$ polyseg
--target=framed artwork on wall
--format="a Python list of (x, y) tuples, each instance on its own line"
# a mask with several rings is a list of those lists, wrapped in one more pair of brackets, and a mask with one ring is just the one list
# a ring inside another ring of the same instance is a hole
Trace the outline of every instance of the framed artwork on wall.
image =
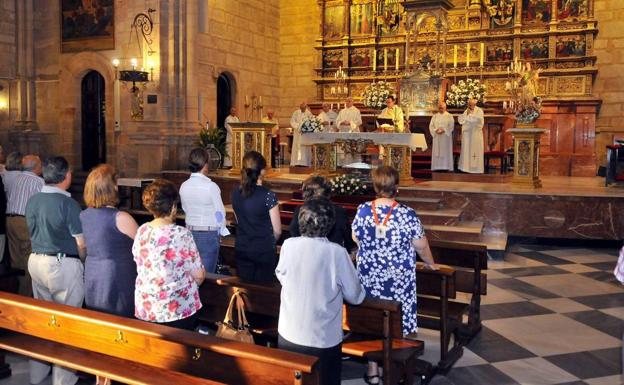
[(366, 3), (353, 4), (350, 8), (350, 35), (370, 35), (373, 31), (374, 27), (373, 6), (372, 2), (364, 2)]
[(588, 14), (588, 0), (557, 0), (557, 19), (565, 21), (574, 21), (580, 19), (586, 18)]
[(523, 24), (545, 24), (550, 22), (552, 18), (552, 0), (523, 0), (522, 7), (522, 20)]
[(339, 39), (343, 37), (344, 33), (344, 15), (345, 7), (341, 5), (336, 6), (326, 7), (324, 13), (324, 20), (323, 37), (330, 40), (335, 39)]
[(569, 57), (581, 57), (586, 55), (586, 41), (585, 36), (581, 35), (573, 35), (569, 36), (561, 36), (557, 38), (556, 47), (556, 58)]
[(541, 59), (548, 58), (549, 53), (548, 50), (548, 38), (538, 38), (536, 39), (525, 39), (521, 41), (521, 55), (522, 59), (528, 60), (533, 59)]
[(61, 13), (61, 53), (94, 50), (106, 50), (115, 48), (114, 32), (114, 0), (60, 0)]

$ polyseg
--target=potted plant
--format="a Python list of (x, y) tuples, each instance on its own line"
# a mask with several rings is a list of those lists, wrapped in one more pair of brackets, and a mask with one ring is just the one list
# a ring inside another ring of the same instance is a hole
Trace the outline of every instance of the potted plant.
[(228, 155), (225, 140), (226, 138), (225, 129), (216, 127), (211, 129), (207, 127), (200, 130), (198, 144), (208, 150), (210, 155), (210, 161), (209, 166), (212, 171), (222, 166), (224, 158), (230, 156)]

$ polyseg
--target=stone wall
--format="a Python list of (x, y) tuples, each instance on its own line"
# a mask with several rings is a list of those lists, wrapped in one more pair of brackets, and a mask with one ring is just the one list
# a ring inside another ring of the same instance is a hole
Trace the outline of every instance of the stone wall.
[[(9, 104), (11, 91), (10, 87), (11, 83), (9, 80), (15, 77), (15, 64), (14, 66), (16, 43), (15, 38), (16, 26), (15, 0), (0, 0), (0, 88), (0, 102), (7, 107), (0, 109), (0, 130), (6, 132), (9, 122), (9, 108), (13, 106)], [(6, 135), (0, 134), (0, 139), (4, 143), (6, 139)]]
[(613, 143), (614, 137), (624, 139), (624, 125), (622, 121), (624, 114), (624, 0), (595, 0), (595, 15), (598, 22), (599, 32), (595, 41), (594, 51), (597, 57), (598, 74), (594, 86), (595, 95), (603, 101), (599, 112), (596, 126), (596, 152), (598, 164), (603, 164), (605, 160), (605, 145)]

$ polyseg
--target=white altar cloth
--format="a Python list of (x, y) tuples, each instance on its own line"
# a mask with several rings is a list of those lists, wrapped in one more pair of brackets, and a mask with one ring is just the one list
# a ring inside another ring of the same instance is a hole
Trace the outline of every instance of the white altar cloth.
[(316, 144), (333, 143), (339, 140), (370, 140), (377, 145), (396, 145), (409, 146), (412, 151), (419, 149), (425, 151), (428, 149), (424, 134), (418, 133), (385, 133), (367, 132), (363, 133), (329, 132), (314, 132), (301, 135), (301, 144), (309, 146)]

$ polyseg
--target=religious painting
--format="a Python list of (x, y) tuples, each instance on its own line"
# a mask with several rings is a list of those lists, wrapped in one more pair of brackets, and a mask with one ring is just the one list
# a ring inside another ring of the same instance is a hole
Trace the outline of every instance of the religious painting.
[(557, 0), (557, 17), (559, 20), (572, 21), (580, 19), (587, 17), (588, 13), (588, 0)]
[(510, 41), (496, 41), (486, 44), (486, 59), (488, 62), (492, 62), (509, 61), (513, 60), (513, 43)]
[(552, 5), (552, 0), (523, 0), (522, 19), (523, 24), (542, 24), (547, 23), (551, 21)]
[(341, 6), (336, 6), (326, 7), (324, 15), (323, 35), (325, 39), (339, 39), (343, 37), (344, 33), (344, 6), (340, 5)]
[(115, 48), (114, 37), (114, 0), (61, 0), (61, 48), (62, 52), (73, 52), (89, 50), (106, 50)]
[(342, 50), (328, 50), (323, 52), (323, 68), (327, 69), (331, 69), (338, 68), (343, 66), (343, 58)]
[(537, 39), (525, 39), (521, 41), (521, 57), (526, 60), (533, 59), (539, 59), (548, 58), (549, 54), (548, 45), (548, 38), (539, 38)]
[(383, 1), (378, 1), (378, 7), (377, 24), (380, 29), (381, 35), (387, 36), (396, 34), (399, 30), (401, 18), (401, 9), (399, 0), (387, 0)]
[(586, 43), (585, 36), (581, 35), (575, 35), (571, 36), (561, 36), (557, 38), (556, 47), (556, 57), (560, 58), (563, 57), (581, 57), (586, 55)]
[(371, 53), (370, 49), (366, 48), (358, 48), (352, 50), (350, 54), (350, 67), (368, 67), (372, 66)]
[(402, 49), (398, 47), (389, 47), (387, 48), (377, 49), (376, 54), (376, 69), (379, 71), (384, 70), (397, 70), (401, 63), (401, 55), (400, 53)]
[(492, 28), (508, 28), (513, 26), (513, 22), (515, 11), (515, 0), (490, 0), (490, 4), (486, 6), (490, 19)]
[(353, 35), (368, 35), (372, 34), (374, 25), (373, 10), (373, 4), (369, 2), (368, 3), (352, 4), (350, 8), (350, 33), (353, 37)]

